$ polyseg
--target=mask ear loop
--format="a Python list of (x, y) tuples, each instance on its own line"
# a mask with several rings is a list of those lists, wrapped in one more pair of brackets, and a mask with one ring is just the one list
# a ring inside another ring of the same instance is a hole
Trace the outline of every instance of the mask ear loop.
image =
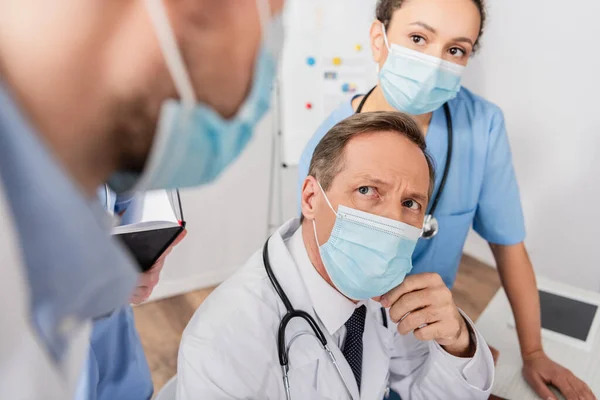
[[(317, 183), (326, 201), (326, 202), (330, 208), (336, 216), (337, 218), (337, 213), (333, 207), (332, 206), (326, 194), (319, 181), (317, 179)], [(319, 246), (318, 235), (317, 235), (315, 219), (312, 220), (312, 221), (315, 238), (317, 245), (318, 246)]]
[(384, 38), (384, 42), (388, 51), (391, 51), (391, 47), (388, 40), (386, 30), (385, 24), (383, 23), (381, 23), (381, 25), (383, 33)]
[(182, 102), (185, 107), (192, 107), (196, 105), (197, 101), (192, 84), (168, 17), (167, 11), (162, 0), (145, 0), (144, 2), (157, 36), (161, 50), (164, 56), (166, 64)]
[(319, 181), (317, 179), (317, 183), (328, 205), (335, 215), (337, 216), (337, 212), (336, 211), (332, 206), (332, 205), (329, 200), (326, 194)]

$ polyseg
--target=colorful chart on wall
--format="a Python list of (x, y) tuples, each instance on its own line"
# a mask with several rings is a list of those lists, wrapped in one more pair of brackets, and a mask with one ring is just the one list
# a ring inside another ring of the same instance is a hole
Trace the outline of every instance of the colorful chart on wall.
[(367, 92), (376, 82), (376, 65), (372, 58), (369, 36), (370, 27), (374, 20), (376, 0), (288, 0), (284, 18), (286, 27), (286, 39), (280, 76), (281, 126), (283, 138), (283, 148), (282, 161), (289, 165), (297, 165), (305, 145), (325, 118), (343, 102), (349, 101), (354, 95)]

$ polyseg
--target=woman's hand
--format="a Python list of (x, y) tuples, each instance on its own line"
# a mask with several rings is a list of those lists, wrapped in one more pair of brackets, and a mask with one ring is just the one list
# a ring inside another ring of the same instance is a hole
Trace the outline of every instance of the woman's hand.
[(522, 371), (524, 377), (527, 382), (542, 399), (547, 400), (556, 400), (556, 396), (549, 390), (548, 385), (551, 385), (557, 388), (567, 400), (595, 400), (596, 398), (589, 387), (582, 381), (575, 376), (572, 372), (551, 360), (542, 350), (522, 357), (524, 363)]

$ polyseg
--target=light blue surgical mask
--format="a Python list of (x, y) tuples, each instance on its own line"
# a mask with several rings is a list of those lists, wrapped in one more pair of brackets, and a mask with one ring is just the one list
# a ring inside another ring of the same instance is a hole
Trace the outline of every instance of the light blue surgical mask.
[[(321, 189), (327, 203), (337, 217), (328, 241), (319, 247), (322, 261), (332, 282), (338, 290), (348, 298), (356, 300), (364, 300), (384, 294), (401, 283), (412, 268), (412, 255), (422, 230), (404, 223), (340, 205), (336, 213), (322, 188)], [(318, 245), (315, 219), (313, 221), (315, 236)]]
[(456, 96), (461, 87), (461, 80), (465, 67), (410, 49), (394, 44), (389, 44), (385, 28), (382, 23), (385, 44), (388, 50), (388, 56), (383, 66), (379, 72), (379, 81), (386, 100), (391, 106), (400, 111), (413, 115), (420, 115), (434, 111)]
[(277, 71), (277, 64), (283, 41), (283, 28), (281, 15), (271, 18), (268, 0), (257, 0), (257, 4), (263, 33), (263, 42), (256, 59), (251, 90), (234, 118), (226, 120), (209, 106), (198, 102), (174, 35), (162, 0), (145, 0), (154, 27), (169, 70), (181, 100), (168, 99), (162, 104), (152, 150), (142, 174), (120, 172), (114, 175), (109, 182), (111, 187), (117, 192), (198, 186), (212, 182), (231, 164), (236, 160), (251, 140), (256, 125), (270, 108), (272, 83)]

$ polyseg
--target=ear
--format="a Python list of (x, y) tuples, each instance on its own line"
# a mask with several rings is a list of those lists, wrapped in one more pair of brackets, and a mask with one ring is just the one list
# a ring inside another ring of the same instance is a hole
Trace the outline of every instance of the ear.
[(373, 59), (378, 65), (382, 65), (387, 58), (388, 50), (385, 44), (384, 35), (384, 29), (382, 24), (379, 20), (375, 20), (372, 24), (370, 31), (370, 40), (372, 52)]
[(316, 179), (312, 176), (307, 176), (305, 180), (302, 188), (301, 199), (301, 210), (304, 217), (309, 220), (313, 220), (315, 217), (315, 199), (316, 195), (320, 189), (319, 188)]

